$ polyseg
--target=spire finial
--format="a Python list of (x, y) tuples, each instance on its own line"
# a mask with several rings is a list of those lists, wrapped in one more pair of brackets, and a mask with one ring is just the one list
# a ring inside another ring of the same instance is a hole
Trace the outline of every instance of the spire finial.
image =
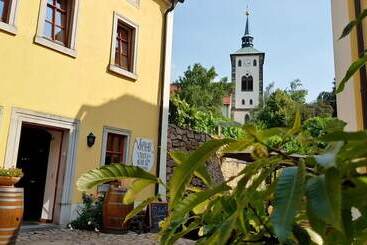
[(249, 15), (250, 15), (249, 11), (248, 6), (247, 6), (245, 14), (246, 16), (246, 20), (245, 33), (243, 37), (242, 38), (242, 47), (252, 47), (253, 45), (252, 40), (253, 42), (253, 38), (250, 34), (249, 21)]

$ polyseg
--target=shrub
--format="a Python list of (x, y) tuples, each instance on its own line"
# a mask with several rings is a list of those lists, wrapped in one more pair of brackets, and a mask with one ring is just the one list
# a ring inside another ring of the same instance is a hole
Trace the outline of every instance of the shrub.
[(99, 231), (103, 226), (103, 207), (104, 195), (100, 194), (96, 197), (91, 194), (82, 193), (83, 206), (78, 208), (77, 212), (78, 218), (71, 222), (68, 226), (74, 229), (94, 231)]
[(198, 132), (216, 135), (220, 134), (226, 137), (233, 138), (239, 138), (243, 136), (244, 132), (238, 124), (229, 119), (222, 116), (211, 111), (202, 111), (195, 108), (189, 105), (186, 101), (182, 100), (177, 96), (173, 96), (170, 101), (170, 109), (169, 122), (183, 128), (189, 128)]

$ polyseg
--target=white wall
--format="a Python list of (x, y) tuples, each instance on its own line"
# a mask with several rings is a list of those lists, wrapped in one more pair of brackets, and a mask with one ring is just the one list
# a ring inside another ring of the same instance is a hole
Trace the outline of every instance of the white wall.
[[(236, 98), (235, 105), (235, 109), (252, 109), (256, 108), (259, 104), (259, 76), (260, 60), (258, 55), (252, 56), (235, 56), (236, 72), (235, 79), (236, 83), (235, 100)], [(245, 92), (241, 91), (242, 77), (248, 74), (253, 77), (254, 82), (253, 91), (251, 92)], [(240, 68), (238, 65), (238, 60), (242, 60), (242, 65)], [(257, 63), (257, 66), (253, 67), (253, 62), (255, 59)], [(251, 61), (249, 66), (246, 65), (246, 61)], [(250, 99), (254, 100), (251, 106), (250, 104)], [(242, 104), (242, 100), (245, 100), (245, 105)]]
[[(339, 38), (341, 34), (343, 29), (349, 22), (348, 1), (331, 0), (332, 10), (333, 35), (334, 43), (334, 52), (336, 80), (338, 83), (342, 80), (349, 66), (353, 62), (352, 57), (352, 53), (351, 40), (349, 36), (341, 40)], [(347, 85), (342, 93), (338, 94), (337, 99), (338, 118), (346, 122), (347, 124), (346, 131), (354, 131), (358, 129), (357, 120), (357, 116), (354, 83), (357, 82), (353, 79), (347, 83)]]
[(234, 111), (233, 117), (234, 121), (238, 122), (239, 123), (244, 124), (245, 122), (245, 116), (248, 114), (250, 117), (250, 112), (248, 111)]

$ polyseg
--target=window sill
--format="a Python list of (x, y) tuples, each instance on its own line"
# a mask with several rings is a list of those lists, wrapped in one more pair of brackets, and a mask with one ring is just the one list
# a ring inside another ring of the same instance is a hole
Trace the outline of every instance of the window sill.
[(130, 72), (115, 65), (111, 64), (110, 63), (109, 68), (110, 71), (122, 76), (126, 77), (135, 81), (136, 80), (138, 79), (138, 75), (134, 73)]
[(16, 26), (6, 23), (2, 22), (0, 22), (0, 30), (2, 30), (8, 33), (15, 35), (17, 34), (17, 30)]
[(69, 56), (75, 58), (77, 57), (77, 51), (73, 49), (71, 49), (56, 43), (46, 38), (40, 36), (36, 36), (36, 37), (34, 42), (38, 44), (46, 47), (52, 49)]

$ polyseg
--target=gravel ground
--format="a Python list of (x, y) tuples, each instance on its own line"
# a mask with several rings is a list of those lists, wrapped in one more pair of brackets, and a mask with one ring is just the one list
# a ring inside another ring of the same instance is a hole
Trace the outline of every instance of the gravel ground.
[[(160, 244), (157, 240), (157, 235), (149, 233), (145, 234), (138, 235), (135, 233), (129, 233), (121, 235), (92, 232), (75, 230), (63, 229), (53, 229), (49, 230), (35, 231), (25, 232), (21, 232), (18, 237), (16, 245), (44, 245), (48, 244), (57, 245), (101, 245), (99, 244), (118, 245), (122, 244), (125, 245), (151, 245)], [(195, 243), (193, 241), (187, 240), (181, 239), (175, 244), (180, 245), (190, 245)]]

